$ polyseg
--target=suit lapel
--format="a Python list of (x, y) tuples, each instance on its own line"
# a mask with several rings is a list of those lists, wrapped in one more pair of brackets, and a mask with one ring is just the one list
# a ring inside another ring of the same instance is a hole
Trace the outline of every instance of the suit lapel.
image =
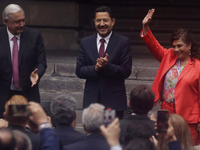
[(90, 43), (91, 47), (91, 53), (93, 57), (95, 60), (94, 60), (96, 63), (96, 58), (100, 57), (99, 56), (99, 54), (97, 48), (97, 35), (95, 34), (91, 39)]
[(106, 53), (111, 54), (113, 49), (114, 49), (115, 44), (117, 41), (116, 37), (114, 33), (112, 33), (111, 38), (110, 36), (109, 43), (108, 44), (105, 52), (104, 55), (104, 57)]
[(11, 65), (12, 66), (11, 52), (9, 40), (7, 31), (6, 27), (4, 27), (1, 37), (3, 42), (1, 43), (4, 45), (4, 49), (6, 52), (7, 57), (6, 55), (7, 59), (8, 58), (10, 66)]
[(19, 61), (18, 59), (19, 65), (20, 66), (22, 62), (22, 58), (24, 53), (23, 51), (25, 50), (25, 46), (24, 41), (25, 39), (24, 35), (25, 37), (24, 32), (22, 32), (20, 36), (20, 40), (19, 53), (18, 57)]

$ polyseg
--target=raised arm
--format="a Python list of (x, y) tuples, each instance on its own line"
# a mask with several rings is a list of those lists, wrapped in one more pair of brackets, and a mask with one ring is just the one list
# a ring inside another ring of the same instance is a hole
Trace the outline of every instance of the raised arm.
[(146, 35), (149, 29), (149, 26), (148, 25), (150, 22), (154, 13), (155, 9), (150, 9), (147, 14), (144, 18), (142, 22), (143, 28), (143, 34)]

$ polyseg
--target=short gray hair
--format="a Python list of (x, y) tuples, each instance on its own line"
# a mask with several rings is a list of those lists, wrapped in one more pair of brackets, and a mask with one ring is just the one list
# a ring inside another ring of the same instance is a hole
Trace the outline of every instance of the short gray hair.
[(2, 15), (3, 21), (5, 19), (9, 19), (10, 14), (15, 13), (22, 11), (24, 10), (18, 5), (16, 4), (9, 4), (9, 5), (5, 7), (3, 12)]
[(85, 127), (85, 130), (91, 133), (95, 133), (100, 131), (99, 129), (100, 125), (102, 125), (104, 121), (103, 118), (104, 113), (104, 109), (105, 107), (103, 105), (96, 103), (92, 104), (90, 104), (90, 106), (84, 109), (83, 112), (82, 117), (82, 121)]
[(53, 120), (54, 118), (56, 122), (58, 124), (63, 124), (70, 125), (75, 118), (76, 114), (75, 115), (76, 109), (76, 103), (77, 105), (75, 98), (69, 95), (59, 95), (61, 96), (57, 96), (55, 99), (51, 101), (51, 105), (50, 106), (51, 112), (53, 116)]

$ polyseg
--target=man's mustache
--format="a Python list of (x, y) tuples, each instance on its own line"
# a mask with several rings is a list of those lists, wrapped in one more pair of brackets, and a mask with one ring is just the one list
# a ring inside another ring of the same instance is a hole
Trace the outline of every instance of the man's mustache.
[(106, 26), (98, 26), (99, 29), (106, 29), (108, 27)]

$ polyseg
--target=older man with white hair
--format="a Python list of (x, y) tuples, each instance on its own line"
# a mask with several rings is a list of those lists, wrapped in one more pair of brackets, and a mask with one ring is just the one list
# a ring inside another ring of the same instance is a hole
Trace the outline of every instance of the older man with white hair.
[(23, 9), (19, 5), (15, 4), (10, 4), (6, 6), (2, 14), (2, 18), (5, 25), (0, 28), (0, 81), (0, 117), (4, 116), (3, 115), (5, 102), (14, 95), (23, 95), (29, 100), (40, 102), (40, 98), (39, 91), (38, 82), (45, 72), (47, 66), (46, 63), (46, 59), (45, 50), (42, 39), (41, 34), (37, 31), (27, 27), (25, 27), (25, 14)]
[(93, 104), (89, 104), (91, 105), (83, 110), (82, 119), (83, 125), (86, 132), (87, 136), (84, 140), (64, 147), (64, 150), (110, 150), (110, 148), (104, 136), (101, 134), (100, 127), (104, 122), (104, 106), (100, 104), (95, 103)]

